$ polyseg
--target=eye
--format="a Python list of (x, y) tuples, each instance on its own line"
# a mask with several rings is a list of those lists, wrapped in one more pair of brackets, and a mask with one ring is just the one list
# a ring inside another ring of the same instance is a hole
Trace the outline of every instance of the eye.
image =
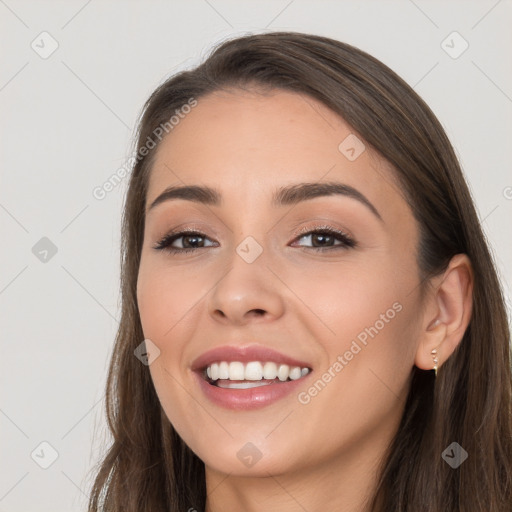
[[(352, 248), (358, 244), (350, 236), (343, 232), (327, 226), (312, 228), (308, 228), (302, 231), (296, 240), (309, 239), (313, 245), (308, 247), (316, 251), (334, 250)], [(164, 236), (153, 248), (157, 250), (165, 250), (171, 253), (188, 253), (196, 251), (198, 249), (214, 246), (214, 244), (208, 245), (204, 243), (211, 240), (199, 231), (181, 231), (174, 233), (170, 233)], [(173, 245), (178, 241), (180, 246)]]
[[(182, 231), (175, 233), (170, 233), (163, 237), (154, 247), (156, 250), (165, 250), (172, 253), (185, 253), (194, 251), (199, 248), (208, 247), (207, 244), (205, 247), (205, 240), (209, 240), (204, 234), (196, 231)], [(181, 247), (173, 246), (174, 242), (180, 240)]]
[[(308, 248), (320, 251), (353, 248), (358, 244), (350, 236), (343, 232), (328, 226), (323, 226), (321, 227), (317, 227), (313, 229), (309, 228), (302, 232), (296, 240), (308, 239), (313, 245)], [(337, 240), (339, 243), (335, 243)]]

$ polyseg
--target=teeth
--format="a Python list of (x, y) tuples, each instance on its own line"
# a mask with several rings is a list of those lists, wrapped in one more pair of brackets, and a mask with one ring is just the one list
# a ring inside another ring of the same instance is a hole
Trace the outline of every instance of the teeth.
[(218, 376), (219, 372), (219, 365), (216, 363), (215, 363), (211, 365), (210, 370), (211, 374), (211, 378), (212, 380), (216, 380), (220, 377)]
[(268, 385), (273, 383), (271, 382), (255, 382), (245, 381), (243, 382), (227, 382), (218, 383), (217, 386), (222, 388), (231, 389), (248, 389)]
[(271, 362), (267, 362), (263, 367), (263, 377), (266, 379), (275, 379), (277, 376), (277, 367), (276, 363)]
[(295, 380), (299, 379), (302, 375), (301, 370), (299, 367), (294, 367), (290, 369), (289, 373), (289, 377), (291, 380)]
[(278, 369), (278, 377), (280, 381), (286, 381), (289, 375), (289, 366), (287, 365), (280, 365)]
[(278, 365), (273, 362), (266, 362), (252, 361), (245, 364), (241, 362), (234, 361), (230, 362), (223, 361), (214, 363), (206, 368), (206, 376), (213, 381), (221, 380), (244, 381), (248, 381), (237, 384), (230, 384), (229, 387), (234, 388), (245, 389), (265, 383), (251, 384), (250, 381), (273, 380), (277, 378), (282, 382), (289, 380), (296, 380), (306, 375), (310, 372), (310, 368), (291, 367), (285, 364)]
[(229, 366), (227, 362), (221, 362), (219, 365), (219, 379), (229, 379)]
[[(244, 380), (244, 367), (243, 363), (239, 362), (230, 362), (229, 365), (229, 380)], [(218, 379), (213, 379), (213, 374), (212, 376), (212, 380), (216, 380)]]
[(244, 379), (246, 380), (257, 381), (261, 380), (263, 376), (263, 368), (261, 363), (256, 361), (257, 362), (249, 362), (245, 367)]

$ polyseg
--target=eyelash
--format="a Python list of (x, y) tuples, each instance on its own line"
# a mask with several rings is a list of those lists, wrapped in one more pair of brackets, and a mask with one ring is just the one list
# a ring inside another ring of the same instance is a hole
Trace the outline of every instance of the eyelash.
[[(303, 238), (306, 236), (316, 234), (327, 234), (335, 237), (342, 243), (337, 245), (328, 247), (303, 247), (306, 249), (312, 249), (318, 252), (323, 252), (331, 250), (347, 249), (357, 247), (356, 241), (343, 232), (327, 226), (319, 226), (314, 228), (306, 228), (297, 233), (294, 240)], [(209, 239), (203, 233), (192, 230), (184, 230), (186, 231), (172, 232), (164, 236), (153, 248), (157, 250), (164, 250), (172, 254), (182, 254), (192, 252), (202, 248), (181, 248), (171, 247), (171, 244), (176, 240), (184, 236), (198, 236), (205, 239)]]

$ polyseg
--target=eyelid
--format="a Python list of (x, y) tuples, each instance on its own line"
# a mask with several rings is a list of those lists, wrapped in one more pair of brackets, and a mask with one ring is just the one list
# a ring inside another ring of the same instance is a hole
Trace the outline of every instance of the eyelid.
[(301, 235), (307, 234), (313, 231), (319, 231), (323, 230), (330, 231), (337, 233), (353, 240), (355, 239), (352, 234), (347, 230), (339, 228), (334, 227), (330, 224), (313, 224), (315, 225), (306, 226), (302, 228), (298, 231), (296, 231), (294, 236), (297, 237)]

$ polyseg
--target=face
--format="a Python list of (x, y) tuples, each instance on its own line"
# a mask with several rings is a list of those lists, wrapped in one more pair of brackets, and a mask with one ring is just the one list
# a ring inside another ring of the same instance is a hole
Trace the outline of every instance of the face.
[[(384, 444), (399, 425), (414, 359), (421, 307), (417, 286), (419, 282), (416, 255), (418, 228), (387, 163), (368, 148), (339, 116), (314, 99), (290, 92), (278, 91), (264, 94), (244, 91), (222, 91), (205, 96), (159, 145), (149, 181), (143, 250), (137, 284), (137, 298), (144, 335), (161, 351), (149, 368), (158, 397), (169, 420), (187, 445), (205, 462), (207, 470), (238, 475), (261, 475), (306, 470), (314, 465), (327, 465)], [(218, 202), (206, 201), (206, 196), (160, 196), (169, 187), (206, 186), (219, 192)], [(201, 375), (206, 364), (227, 363), (209, 371), (219, 378), (214, 386)], [(326, 196), (318, 185), (338, 185), (334, 192)], [(291, 370), (296, 366), (310, 370), (286, 372), (285, 362)], [(271, 372), (281, 368), (282, 381)], [(254, 386), (244, 389), (229, 387), (235, 384)], [(302, 183), (317, 186), (299, 189)]]

